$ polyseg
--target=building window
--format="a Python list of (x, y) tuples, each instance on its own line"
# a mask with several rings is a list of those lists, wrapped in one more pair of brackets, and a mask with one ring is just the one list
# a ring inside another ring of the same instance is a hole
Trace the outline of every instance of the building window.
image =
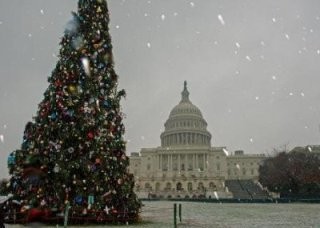
[(188, 164), (188, 169), (189, 171), (193, 170), (193, 155), (189, 155), (187, 156)]
[(198, 166), (200, 171), (203, 171), (204, 169), (204, 156), (205, 155), (202, 154), (198, 155)]
[(220, 171), (220, 165), (221, 164), (217, 163), (217, 170)]
[(149, 191), (153, 190), (152, 189), (151, 185), (149, 185), (151, 184), (147, 182), (146, 184), (145, 182), (145, 189)]
[(172, 160), (173, 164), (172, 165), (173, 167), (171, 168), (175, 171), (179, 170), (178, 169), (178, 156), (176, 155), (172, 155)]
[(156, 191), (159, 191), (160, 189), (161, 184), (158, 182), (156, 184)]
[(216, 185), (212, 182), (209, 183), (209, 188), (212, 190), (216, 189)]
[(192, 191), (193, 190), (192, 185), (192, 183), (190, 181), (188, 184), (188, 191)]
[(171, 188), (171, 183), (169, 181), (166, 185), (165, 191), (166, 190), (168, 191), (171, 190), (172, 186)]
[(204, 186), (202, 182), (199, 182), (198, 186), (198, 190), (203, 191), (204, 190)]
[(168, 171), (168, 155), (162, 155), (162, 170), (164, 171)]
[(147, 170), (150, 170), (151, 166), (149, 163), (147, 166)]
[(245, 177), (246, 173), (246, 171), (245, 167), (242, 171), (242, 173)]
[(178, 184), (177, 182), (176, 189), (178, 191), (179, 191), (183, 190), (182, 185), (180, 182)]
[(251, 175), (254, 175), (254, 169), (251, 169)]

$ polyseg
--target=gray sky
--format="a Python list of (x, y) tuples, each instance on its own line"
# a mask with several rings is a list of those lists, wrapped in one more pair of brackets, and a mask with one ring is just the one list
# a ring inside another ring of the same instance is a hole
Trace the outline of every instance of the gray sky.
[[(127, 98), (122, 103), (125, 114), (126, 134), (128, 152), (138, 151), (142, 147), (155, 147), (160, 145), (159, 137), (171, 109), (179, 102), (184, 80), (188, 80), (191, 101), (199, 107), (208, 123), (208, 127), (213, 136), (213, 146), (226, 146), (230, 151), (242, 149), (249, 153), (266, 153), (285, 144), (291, 148), (297, 145), (319, 144), (320, 104), (320, 1), (315, 0), (172, 0), (108, 0), (111, 17), (111, 32), (113, 40), (116, 69), (120, 77), (120, 87), (127, 90)], [(8, 153), (20, 147), (25, 124), (36, 114), (37, 106), (43, 98), (43, 93), (48, 86), (47, 79), (56, 64), (60, 41), (66, 24), (71, 18), (70, 11), (76, 10), (77, 0), (0, 0), (0, 157), (0, 178), (7, 175), (6, 161)]]

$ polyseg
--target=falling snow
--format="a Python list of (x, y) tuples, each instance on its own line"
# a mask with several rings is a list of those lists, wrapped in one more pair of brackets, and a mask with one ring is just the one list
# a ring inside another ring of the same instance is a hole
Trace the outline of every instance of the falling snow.
[(290, 38), (291, 37), (287, 34), (285, 34), (285, 37), (288, 41)]
[(68, 22), (65, 29), (65, 33), (71, 36), (76, 34), (78, 31), (80, 24), (79, 26), (79, 22), (78, 19), (74, 17), (73, 19)]
[(72, 44), (73, 48), (76, 48), (74, 49), (78, 50), (82, 48), (84, 44), (84, 41), (82, 36), (78, 36), (72, 40)]
[(214, 195), (217, 200), (219, 200), (219, 197), (217, 192), (215, 191), (214, 190)]
[[(189, 34), (184, 34), (186, 39), (190, 36), (200, 35), (196, 38), (198, 43), (208, 44), (208, 53), (217, 54), (217, 64), (224, 61), (223, 58), (234, 59), (238, 61), (232, 68), (225, 68), (226, 71), (233, 76), (231, 80), (236, 80), (238, 82), (247, 80), (251, 73), (261, 77), (261, 82), (267, 82), (265, 86), (265, 91), (255, 91), (248, 95), (248, 100), (257, 105), (263, 104), (269, 100), (272, 95), (278, 95), (271, 98), (274, 100), (284, 98), (290, 100), (299, 99), (306, 103), (313, 97), (313, 91), (307, 90), (307, 82), (298, 86), (287, 85), (288, 79), (293, 74), (286, 64), (287, 60), (292, 66), (290, 55), (300, 64), (302, 70), (304, 65), (309, 66), (304, 59), (318, 61), (320, 56), (320, 47), (316, 42), (312, 43), (319, 35), (318, 25), (320, 17), (315, 14), (305, 15), (304, 9), (300, 9), (291, 15), (296, 24), (292, 27), (286, 14), (282, 15), (274, 11), (270, 11), (266, 20), (259, 25), (259, 29), (265, 25), (267, 31), (272, 31), (271, 38), (263, 32), (257, 36), (254, 34), (245, 34), (245, 38), (249, 37), (254, 42), (248, 43), (240, 33), (230, 37), (231, 32), (239, 30), (239, 27), (235, 28), (231, 27), (236, 25), (234, 18), (226, 9), (222, 0), (221, 7), (217, 13), (213, 14), (213, 22), (221, 28), (214, 32), (217, 35), (210, 36), (210, 40), (205, 40), (208, 31), (201, 26), (195, 27), (190, 27)], [(173, 22), (188, 21), (192, 22), (193, 18), (185, 13), (182, 8), (186, 8), (194, 14), (205, 4), (193, 0), (185, 2), (183, 7), (170, 9), (160, 8), (155, 11), (150, 7), (157, 1), (146, 1), (142, 4), (148, 3), (147, 8), (142, 8), (137, 14), (131, 13), (132, 17), (139, 14), (139, 18), (150, 17), (146, 22), (146, 28), (155, 28), (161, 24), (165, 24), (175, 17)], [(142, 38), (137, 46), (150, 53), (157, 50), (159, 45), (153, 37), (144, 34), (146, 39)], [(30, 42), (41, 36), (34, 30), (29, 30), (22, 30), (21, 36)], [(78, 30), (78, 21), (74, 19), (66, 25), (66, 32), (72, 34), (76, 34)], [(40, 19), (44, 19), (50, 9), (42, 5), (43, 9), (35, 7), (35, 15)], [(54, 22), (47, 21), (36, 25), (40, 33), (45, 34)], [(30, 62), (34, 67), (40, 58), (36, 53), (32, 53), (26, 57), (26, 62)], [(90, 60), (86, 58), (81, 59), (83, 70), (90, 77)], [(79, 50), (83, 44), (83, 40), (75, 35), (72, 44), (75, 49)], [(169, 46), (176, 52), (178, 48), (182, 52), (186, 46), (184, 42), (177, 42)], [(224, 109), (224, 113), (232, 113), (227, 116), (234, 116), (237, 111), (230, 103), (230, 108)], [(7, 19), (2, 17), (0, 21), (0, 29), (4, 29), (9, 23)], [(248, 24), (248, 28), (252, 27), (250, 19), (246, 14), (241, 14), (243, 21)], [(306, 121), (298, 127), (313, 130), (312, 124)], [(250, 135), (246, 135), (245, 141), (253, 143), (253, 137), (256, 139), (254, 132), (250, 132)], [(283, 65), (279, 66), (273, 63), (273, 58), (276, 62), (279, 56), (283, 57)], [(116, 20), (118, 24), (113, 25), (116, 30), (121, 28), (121, 32), (125, 31), (125, 27)], [(57, 15), (68, 15), (65, 12), (55, 11)], [(48, 53), (49, 57), (59, 58), (54, 53), (50, 56), (52, 50)], [(4, 135), (0, 135), (0, 142), (4, 144)], [(5, 132), (6, 144), (10, 140)], [(234, 81), (228, 81), (227, 83), (236, 84)], [(225, 39), (224, 35), (228, 35), (230, 39)], [(290, 46), (289, 52), (284, 46)], [(277, 51), (281, 51), (281, 55), (277, 55)], [(7, 125), (3, 125), (3, 129), (7, 129)], [(145, 136), (141, 136), (141, 140), (145, 140)], [(154, 16), (156, 20), (150, 20)], [(151, 24), (154, 21), (159, 24)], [(316, 110), (316, 104), (312, 107)], [(172, 64), (175, 60), (170, 59)], [(313, 20), (308, 21), (308, 17)], [(178, 33), (179, 37), (183, 33)], [(308, 81), (311, 77), (312, 76), (308, 76)], [(177, 31), (181, 28), (177, 27)], [(192, 45), (196, 45), (196, 41)], [(208, 56), (212, 59), (216, 58)], [(308, 110), (308, 107), (303, 110)], [(310, 124), (309, 127), (305, 124)], [(227, 55), (220, 55), (222, 53)], [(229, 48), (230, 50), (224, 51)]]
[(88, 59), (89, 58), (83, 58), (81, 59), (84, 70), (87, 75), (90, 76), (90, 63)]
[(225, 22), (221, 14), (220, 14), (216, 17), (218, 17), (218, 19), (222, 25), (225, 25)]

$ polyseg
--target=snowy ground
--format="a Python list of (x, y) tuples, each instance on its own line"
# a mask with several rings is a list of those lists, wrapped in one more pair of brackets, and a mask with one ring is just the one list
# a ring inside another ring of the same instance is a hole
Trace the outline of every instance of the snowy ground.
[[(182, 214), (183, 218), (178, 227), (198, 227), (233, 228), (249, 228), (253, 227), (260, 228), (288, 228), (320, 228), (320, 219), (319, 214), (320, 208), (320, 204), (228, 204), (202, 203), (182, 202)], [(124, 226), (127, 227), (164, 228), (173, 227), (173, 202), (160, 201), (162, 202), (144, 202), (145, 206), (143, 208), (142, 217), (144, 222), (141, 224), (133, 226)], [(14, 225), (7, 225), (8, 228), (18, 228), (24, 226)], [(35, 224), (33, 227), (42, 227)], [(111, 228), (116, 226), (107, 226)]]

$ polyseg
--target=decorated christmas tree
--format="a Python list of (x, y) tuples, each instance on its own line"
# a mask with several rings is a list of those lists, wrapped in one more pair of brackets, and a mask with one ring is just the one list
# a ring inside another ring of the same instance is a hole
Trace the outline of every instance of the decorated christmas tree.
[(79, 222), (83, 221), (95, 223), (122, 222), (137, 221), (141, 205), (133, 191), (134, 185), (133, 175), (128, 172), (129, 160), (125, 153), (126, 146), (123, 137), (124, 132), (123, 115), (120, 109), (120, 100), (125, 94), (124, 90), (118, 91), (117, 86), (118, 77), (114, 70), (111, 39), (108, 28), (109, 16), (106, 0), (79, 0), (77, 13), (73, 13), (73, 18), (68, 24), (62, 39), (59, 60), (51, 76), (48, 80), (49, 86), (45, 92), (43, 101), (39, 104), (37, 114), (32, 122), (27, 123), (24, 133), (23, 142), (20, 149), (11, 153), (8, 159), (9, 171), (11, 175), (10, 186), (18, 216), (28, 214), (27, 221), (40, 220), (44, 222), (57, 219), (65, 213), (66, 207), (70, 205), (69, 221)]

